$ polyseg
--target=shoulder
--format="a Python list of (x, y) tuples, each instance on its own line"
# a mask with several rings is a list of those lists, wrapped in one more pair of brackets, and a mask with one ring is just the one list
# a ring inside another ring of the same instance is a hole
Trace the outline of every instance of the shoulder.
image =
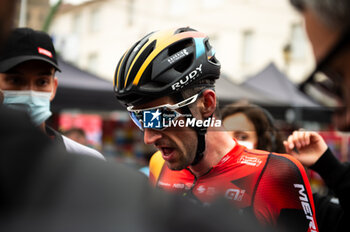
[(304, 178), (305, 169), (302, 164), (296, 159), (292, 155), (277, 153), (273, 153), (266, 151), (251, 149), (253, 150), (245, 149), (240, 158), (239, 162), (245, 164), (258, 166), (262, 167), (262, 171), (271, 175), (280, 177), (294, 175), (300, 172)]
[(105, 160), (103, 159), (105, 159), (103, 155), (99, 152), (93, 149), (78, 143), (68, 138), (63, 135), (61, 135), (65, 146), (67, 151), (70, 152), (81, 154), (88, 155), (98, 158)]
[(163, 159), (160, 151), (156, 151), (152, 156), (150, 160), (149, 166), (150, 178), (151, 182), (156, 182), (160, 174), (163, 167), (165, 161)]
[(282, 165), (286, 167), (288, 167), (287, 166), (296, 170), (305, 170), (303, 166), (297, 159), (292, 156), (288, 154), (272, 153), (271, 153), (269, 158), (269, 162), (274, 163), (272, 164)]
[(265, 166), (263, 170), (263, 174), (267, 179), (265, 180), (271, 179), (278, 180), (287, 183), (292, 183), (290, 182), (297, 183), (308, 182), (308, 178), (305, 169), (301, 163), (291, 155), (285, 154), (274, 153), (270, 153), (266, 162)]

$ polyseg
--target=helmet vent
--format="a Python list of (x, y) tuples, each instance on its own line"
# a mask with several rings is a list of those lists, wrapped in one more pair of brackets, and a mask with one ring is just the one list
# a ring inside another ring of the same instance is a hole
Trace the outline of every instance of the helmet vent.
[[(189, 39), (187, 39), (180, 41), (169, 48), (168, 52), (168, 56), (170, 56), (184, 49), (185, 48), (193, 46), (193, 42), (191, 38)], [(179, 72), (183, 72), (190, 67), (193, 61), (193, 56), (188, 56), (182, 59), (173, 66), (174, 69)]]
[(219, 64), (219, 62), (216, 58), (215, 56), (215, 52), (211, 45), (210, 44), (208, 40), (206, 40), (205, 43), (206, 50), (207, 52), (207, 56), (209, 61), (215, 64)]
[(184, 27), (177, 29), (174, 34), (175, 34), (191, 31), (196, 31), (196, 30), (189, 27)]

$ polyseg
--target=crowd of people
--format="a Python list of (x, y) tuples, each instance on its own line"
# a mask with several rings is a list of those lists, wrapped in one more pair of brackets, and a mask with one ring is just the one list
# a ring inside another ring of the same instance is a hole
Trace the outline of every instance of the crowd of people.
[[(221, 65), (207, 35), (189, 27), (155, 31), (148, 34), (136, 42), (121, 57), (116, 67), (114, 89), (117, 100), (124, 105), (134, 123), (143, 131), (144, 142), (158, 148), (149, 163), (149, 177), (120, 163), (106, 161), (101, 153), (78, 142), (79, 131), (68, 131), (64, 136), (44, 123), (50, 116), (50, 102), (55, 96), (58, 83), (55, 72), (60, 71), (51, 39), (46, 33), (28, 28), (13, 28), (9, 20), (13, 17), (16, 1), (4, 0), (0, 9), (0, 142), (1, 146), (0, 177), (1, 194), (0, 207), (0, 231), (7, 231), (346, 231), (346, 220), (349, 216), (349, 201), (350, 173), (349, 164), (339, 162), (318, 132), (297, 130), (283, 140), (271, 114), (262, 107), (246, 102), (240, 102), (229, 105), (220, 110), (215, 91), (215, 82), (220, 76)], [(340, 131), (350, 131), (350, 68), (348, 57), (350, 53), (350, 3), (345, 0), (332, 1), (322, 0), (289, 0), (304, 18), (306, 31), (313, 48), (314, 56), (317, 64), (315, 69), (299, 88), (316, 101), (334, 107), (334, 123)], [(320, 174), (330, 191), (329, 195), (323, 196), (312, 192), (305, 168), (310, 168)], [(317, 73), (323, 73), (326, 78), (317, 78)]]

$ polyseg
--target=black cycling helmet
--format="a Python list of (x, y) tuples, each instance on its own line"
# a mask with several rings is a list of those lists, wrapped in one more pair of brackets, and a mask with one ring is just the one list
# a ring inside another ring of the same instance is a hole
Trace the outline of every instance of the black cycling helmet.
[[(200, 80), (205, 79), (215, 79), (219, 78), (220, 72), (220, 64), (215, 57), (215, 52), (209, 43), (208, 38), (205, 34), (188, 27), (182, 28), (158, 31), (150, 33), (132, 46), (123, 56), (119, 62), (116, 69), (114, 81), (114, 89), (117, 99), (122, 103), (129, 106), (134, 106), (145, 103), (158, 98), (172, 95), (180, 101), (184, 99), (180, 91), (189, 87)], [(205, 126), (192, 128), (196, 131), (198, 140), (196, 155), (191, 165), (197, 164), (203, 157), (206, 145), (205, 140), (205, 136), (207, 129)], [(181, 107), (189, 115), (193, 116), (188, 106)]]
[(116, 68), (114, 82), (114, 91), (118, 100), (122, 103), (128, 105), (134, 105), (141, 104), (159, 97), (167, 96), (177, 92), (197, 81), (206, 78), (218, 79), (220, 74), (220, 64), (215, 57), (215, 52), (209, 43), (208, 38), (205, 34), (188, 27), (182, 28), (158, 31), (150, 33), (132, 46), (121, 58)]

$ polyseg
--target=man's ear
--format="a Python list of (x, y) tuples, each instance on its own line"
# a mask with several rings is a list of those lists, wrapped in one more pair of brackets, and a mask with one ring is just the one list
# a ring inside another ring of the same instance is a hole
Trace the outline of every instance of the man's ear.
[(206, 89), (202, 94), (202, 100), (200, 110), (201, 108), (201, 112), (204, 118), (208, 118), (208, 117), (212, 116), (216, 109), (216, 95), (214, 91), (210, 89)]
[(57, 77), (54, 77), (53, 82), (53, 88), (52, 93), (50, 99), (51, 102), (54, 98), (55, 97), (58, 85), (58, 81)]

